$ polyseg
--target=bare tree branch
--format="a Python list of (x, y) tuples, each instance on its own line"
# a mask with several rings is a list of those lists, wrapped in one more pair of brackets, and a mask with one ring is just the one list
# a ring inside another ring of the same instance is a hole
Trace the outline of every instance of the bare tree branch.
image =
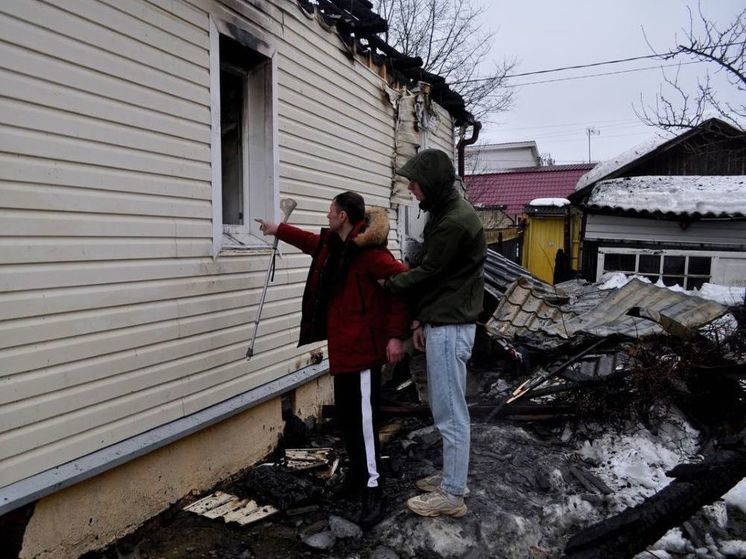
[(407, 56), (423, 58), (423, 68), (427, 71), (444, 77), (454, 90), (461, 94), (469, 111), (478, 119), (487, 114), (508, 110), (512, 100), (512, 90), (508, 89), (506, 75), (513, 69), (515, 62), (507, 60), (493, 64), (491, 76), (474, 81), (489, 56), (494, 33), (483, 30), (482, 24), (485, 8), (477, 5), (475, 0), (376, 0), (376, 11), (389, 22), (389, 30), (386, 39), (392, 46)]
[[(722, 29), (705, 16), (699, 3), (696, 18), (689, 7), (689, 28), (682, 30), (685, 39), (671, 51), (659, 53), (648, 43), (652, 51), (663, 59), (685, 57), (707, 63), (715, 68), (713, 72), (724, 72), (729, 83), (738, 90), (741, 100), (745, 97), (746, 89), (746, 9), (740, 12), (735, 20)], [(742, 128), (746, 113), (746, 104), (736, 105), (719, 100), (718, 93), (712, 83), (709, 71), (699, 80), (695, 91), (689, 93), (680, 82), (678, 69), (674, 77), (670, 77), (663, 72), (663, 83), (652, 105), (646, 104), (641, 96), (639, 108), (635, 107), (636, 115), (646, 124), (670, 131), (697, 126), (709, 113), (713, 113), (737, 127)]]

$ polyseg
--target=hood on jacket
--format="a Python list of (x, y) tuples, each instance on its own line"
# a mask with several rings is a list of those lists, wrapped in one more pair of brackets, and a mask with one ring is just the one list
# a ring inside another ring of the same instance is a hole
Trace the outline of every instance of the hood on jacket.
[(365, 219), (354, 228), (352, 235), (354, 235), (351, 242), (360, 247), (386, 246), (390, 227), (388, 215), (385, 210), (379, 207), (371, 207), (366, 212)]
[(436, 149), (426, 149), (416, 154), (396, 173), (418, 183), (426, 198), (420, 204), (421, 209), (426, 211), (437, 208), (458, 195), (455, 185), (455, 170), (453, 164), (448, 156), (444, 151)]

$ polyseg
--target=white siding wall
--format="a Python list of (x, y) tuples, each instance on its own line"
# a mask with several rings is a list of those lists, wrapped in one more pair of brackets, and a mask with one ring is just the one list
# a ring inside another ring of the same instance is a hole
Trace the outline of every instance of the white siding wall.
[(620, 240), (653, 242), (726, 247), (730, 246), (746, 249), (746, 221), (695, 221), (686, 228), (682, 228), (677, 221), (590, 214), (587, 217), (585, 239), (590, 240)]
[(290, 221), (314, 229), (324, 224), (329, 200), (342, 189), (361, 191), (368, 203), (390, 207), (394, 114), (379, 77), (361, 63), (351, 61), (337, 36), (300, 12), (295, 2), (225, 2), (230, 8), (205, 0), (75, 0), (24, 1), (0, 3), (0, 303), (0, 487), (227, 399), (308, 364), (309, 347), (296, 349), (302, 289), (310, 259), (286, 246), (265, 306), (253, 360), (243, 359), (268, 260), (268, 252), (212, 257), (208, 13), (239, 23), (247, 20), (273, 35), (278, 50), (280, 190), (299, 204)]

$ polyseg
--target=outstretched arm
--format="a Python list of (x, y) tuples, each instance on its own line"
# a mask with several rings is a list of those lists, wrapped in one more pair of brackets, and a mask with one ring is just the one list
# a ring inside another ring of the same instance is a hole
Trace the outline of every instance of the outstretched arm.
[(260, 229), (264, 235), (268, 235), (275, 236), (279, 239), (298, 248), (306, 254), (313, 254), (315, 251), (320, 241), (320, 235), (308, 232), (288, 224), (283, 223), (279, 224), (266, 220), (260, 219), (254, 220), (260, 224)]

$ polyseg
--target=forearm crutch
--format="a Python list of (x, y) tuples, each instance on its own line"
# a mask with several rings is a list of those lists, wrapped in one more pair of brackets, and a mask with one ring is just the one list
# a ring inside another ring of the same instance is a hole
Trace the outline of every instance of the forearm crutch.
[[(250, 360), (254, 353), (254, 346), (257, 335), (262, 309), (264, 304), (270, 278), (273, 274), (275, 265), (275, 260), (279, 239), (275, 234), (272, 250), (271, 257), (265, 278), (264, 284), (255, 318), (252, 338), (246, 353), (246, 359)], [(290, 215), (297, 205), (297, 202), (291, 198), (283, 198), (280, 203), (280, 208), (282, 212), (282, 223), (286, 223)]]

